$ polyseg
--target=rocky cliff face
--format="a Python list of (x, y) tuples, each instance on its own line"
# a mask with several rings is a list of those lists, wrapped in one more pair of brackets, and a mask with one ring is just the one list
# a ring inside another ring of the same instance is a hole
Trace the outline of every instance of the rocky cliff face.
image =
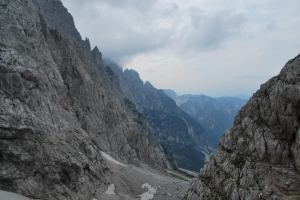
[(205, 131), (199, 123), (177, 106), (175, 102), (161, 91), (157, 89), (148, 82), (143, 82), (136, 71), (127, 69), (123, 71), (120, 67), (114, 64), (109, 64), (109, 67), (118, 74), (123, 93), (128, 97), (128, 99), (136, 104), (138, 110), (144, 115), (161, 144), (169, 156), (169, 160), (173, 161), (177, 167), (198, 171), (204, 164), (207, 156), (210, 152), (209, 147), (211, 143), (207, 139)]
[(0, 0), (0, 132), (0, 189), (19, 193), (29, 197), (43, 199), (91, 199), (103, 192), (109, 173), (109, 169), (104, 162), (99, 152), (104, 151), (123, 161), (137, 164), (142, 161), (158, 168), (165, 167), (165, 159), (161, 147), (153, 138), (150, 130), (143, 117), (122, 94), (119, 85), (118, 80), (112, 71), (104, 68), (100, 51), (96, 48), (91, 51), (89, 42), (82, 40), (74, 25), (73, 20), (59, 0)]
[(234, 118), (241, 108), (246, 102), (246, 100), (234, 97), (221, 97), (215, 98), (204, 95), (184, 95), (178, 96), (174, 91), (168, 90), (164, 90), (165, 93), (174, 100), (179, 107), (186, 112), (200, 123), (204, 127), (207, 132), (207, 136), (211, 142), (215, 145), (217, 145), (221, 137), (226, 130), (232, 127)]
[(224, 135), (217, 150), (202, 170), (199, 179), (194, 181), (185, 199), (189, 200), (210, 199), (218, 199), (222, 200), (229, 199), (235, 200), (244, 199), (279, 199), (281, 200), (300, 199), (300, 130), (299, 126), (300, 112), (300, 55), (294, 59), (290, 60), (282, 70), (279, 75), (273, 78), (264, 84), (260, 88), (248, 102), (246, 106), (240, 111), (235, 120), (233, 128)]

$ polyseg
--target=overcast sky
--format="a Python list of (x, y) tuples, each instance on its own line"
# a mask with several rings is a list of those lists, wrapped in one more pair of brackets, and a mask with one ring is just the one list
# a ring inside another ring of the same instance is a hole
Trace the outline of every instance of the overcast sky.
[(83, 38), (88, 37), (93, 45), (99, 47), (104, 57), (112, 59), (124, 67), (136, 69), (140, 74), (143, 80), (147, 80), (159, 88), (170, 88), (180, 93), (206, 94), (214, 96), (231, 95), (250, 95), (259, 88), (259, 85), (278, 73), (284, 64), (291, 58), (295, 57), (300, 51), (300, 0), (295, 0), (61, 0), (73, 16), (77, 27)]

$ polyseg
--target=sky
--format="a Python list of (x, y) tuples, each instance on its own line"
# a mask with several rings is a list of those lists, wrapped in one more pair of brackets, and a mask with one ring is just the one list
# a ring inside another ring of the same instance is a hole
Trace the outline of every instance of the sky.
[(278, 74), (286, 62), (297, 55), (300, 51), (300, 0), (295, 0), (61, 0), (73, 16), (77, 27), (83, 38), (88, 38), (93, 46), (97, 46), (102, 51), (103, 57), (113, 60), (123, 67), (137, 70), (144, 81), (149, 81), (159, 89), (173, 89), (181, 94), (204, 94), (214, 96), (235, 96), (242, 95), (251, 96), (259, 87), (263, 83), (273, 76)]

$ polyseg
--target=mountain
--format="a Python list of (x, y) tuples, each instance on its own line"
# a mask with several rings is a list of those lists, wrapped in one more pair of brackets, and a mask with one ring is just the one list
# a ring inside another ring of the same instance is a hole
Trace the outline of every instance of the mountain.
[(178, 96), (175, 91), (169, 90), (164, 90), (165, 93), (174, 100), (179, 107), (186, 112), (200, 123), (208, 133), (209, 140), (213, 142), (216, 146), (223, 133), (233, 125), (234, 118), (243, 105), (247, 102), (245, 99), (234, 97), (223, 97), (215, 98), (203, 95), (184, 95)]
[(138, 110), (145, 116), (155, 135), (158, 138), (168, 157), (177, 167), (197, 171), (203, 166), (210, 152), (211, 143), (207, 138), (205, 129), (195, 120), (176, 105), (177, 104), (161, 90), (156, 89), (151, 83), (142, 81), (136, 71), (127, 69), (124, 70), (116, 64), (108, 63), (108, 67), (114, 71), (118, 75), (121, 87), (124, 94), (130, 101), (134, 102)]
[(219, 147), (201, 171), (199, 178), (193, 182), (191, 187), (185, 199), (190, 200), (202, 200), (214, 199), (218, 200), (262, 199), (295, 200), (300, 198), (300, 133), (299, 129), (300, 109), (300, 54), (297, 57), (289, 61), (281, 71), (279, 75), (271, 79), (260, 87), (260, 88), (240, 111), (235, 119), (234, 125), (222, 138)]
[(153, 168), (162, 169), (166, 167), (166, 160), (163, 149), (152, 133), (144, 117), (122, 93), (117, 77), (104, 66), (101, 54), (97, 47), (91, 50), (89, 40), (82, 40), (74, 25), (72, 17), (63, 6), (59, 0), (0, 0), (0, 132), (0, 189), (19, 193), (35, 199), (92, 199), (100, 193), (104, 192), (112, 174), (101, 152), (105, 152), (122, 162), (135, 164), (136, 166), (147, 164)]

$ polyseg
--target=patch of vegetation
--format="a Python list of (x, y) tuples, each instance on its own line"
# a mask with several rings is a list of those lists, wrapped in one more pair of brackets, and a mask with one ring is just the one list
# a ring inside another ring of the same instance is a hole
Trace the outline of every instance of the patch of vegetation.
[(175, 178), (186, 181), (190, 181), (192, 178), (185, 175), (177, 171), (172, 170), (168, 170), (167, 173)]

